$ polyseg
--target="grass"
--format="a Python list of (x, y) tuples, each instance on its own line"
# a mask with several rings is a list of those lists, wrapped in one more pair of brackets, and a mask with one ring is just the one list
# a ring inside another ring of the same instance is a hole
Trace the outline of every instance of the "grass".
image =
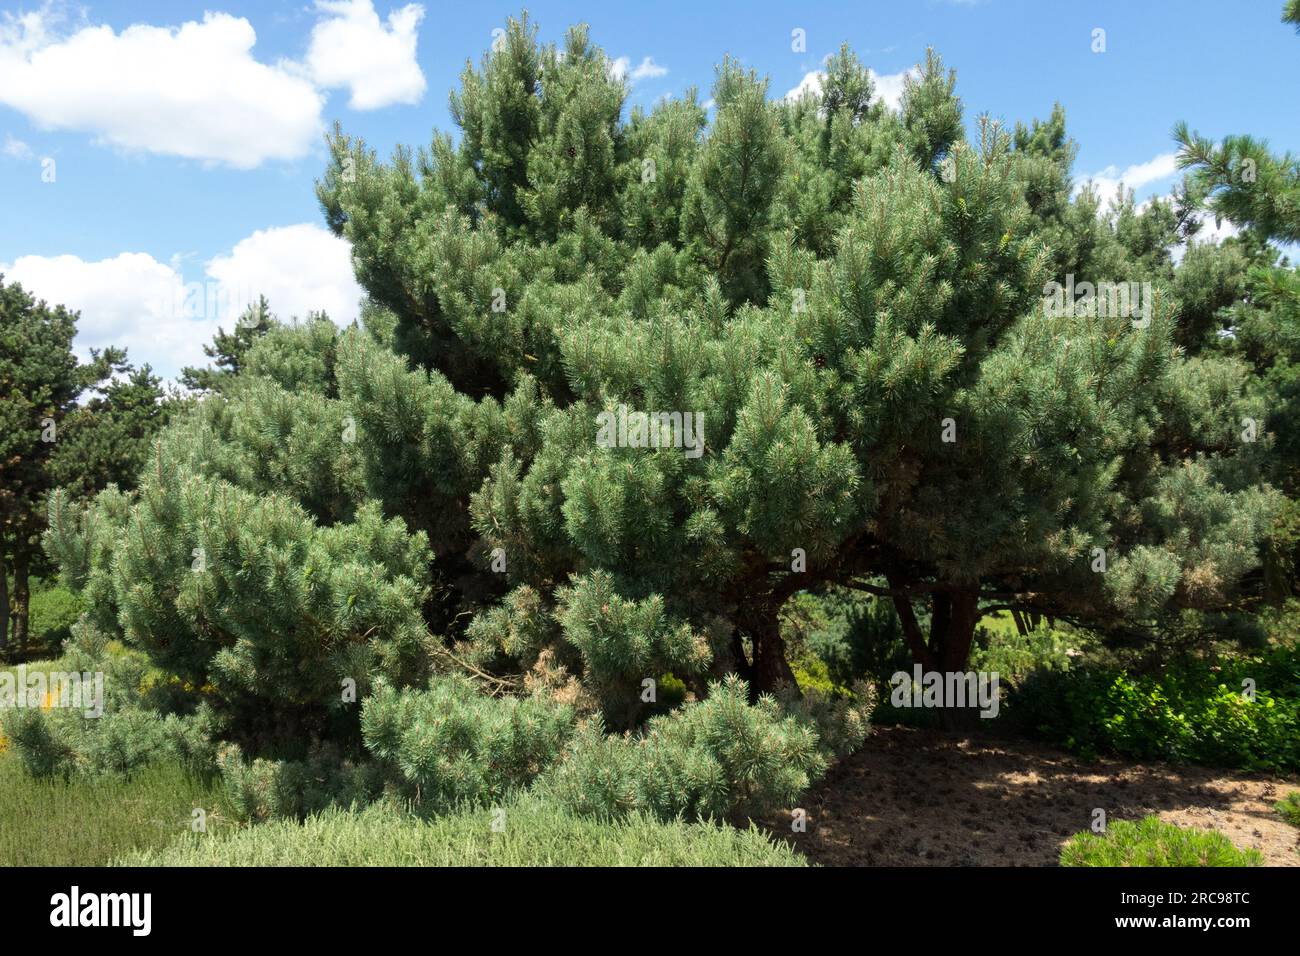
[(180, 766), (164, 764), (149, 767), (129, 778), (87, 780), (36, 780), (25, 774), (15, 753), (0, 753), (0, 866), (79, 866), (104, 865), (125, 852), (165, 846), (190, 831), (192, 808), (204, 808), (210, 833), (221, 828), (226, 817), (221, 813), (219, 788), (189, 776)]
[[(300, 823), (280, 820), (221, 834), (187, 836), (167, 848), (144, 850), (124, 856), (119, 862), (126, 865), (163, 866), (806, 866), (806, 861), (784, 844), (775, 843), (760, 831), (699, 823), (663, 822), (639, 816), (613, 823), (573, 816), (531, 795), (500, 810), (478, 809), (458, 812), (424, 822), (380, 805), (358, 812), (330, 810)], [(493, 830), (494, 821), (500, 822), (500, 833)]]
[(1100, 835), (1085, 831), (1072, 837), (1062, 848), (1060, 860), (1062, 866), (1079, 867), (1229, 867), (1262, 865), (1263, 857), (1258, 850), (1237, 848), (1221, 833), (1181, 828), (1151, 815), (1139, 822), (1121, 821), (1112, 824)]

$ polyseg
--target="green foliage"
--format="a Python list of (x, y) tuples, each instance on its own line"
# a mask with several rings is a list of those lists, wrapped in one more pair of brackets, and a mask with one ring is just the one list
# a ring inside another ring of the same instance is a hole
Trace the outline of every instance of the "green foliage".
[(80, 531), (121, 520), (123, 501), (113, 490), (78, 515), (69, 517), (64, 501), (52, 502), (51, 552), (89, 557), (74, 574), (107, 591), (117, 616), (102, 623), (148, 654), (151, 664), (195, 687), (211, 685), (211, 704), (235, 725), (242, 740), (298, 748), (323, 732), (332, 714), (346, 719), (343, 685), (349, 679), (362, 695), (377, 674), (410, 681), (427, 667), (420, 649), (425, 632), (419, 611), (427, 584), (428, 554), (422, 538), (408, 534), (400, 519), (385, 521), (374, 504), (361, 507), (352, 523), (320, 528), (296, 503), (278, 495), (259, 496), (185, 469), (160, 451), (113, 544), (100, 550), (77, 543)]
[[(623, 118), (627, 88), (583, 27), (546, 46), (525, 16), (464, 73), (450, 106), (460, 132), (384, 159), (336, 127), (317, 192), (328, 226), (350, 243), (357, 278), (369, 296), (360, 325), (341, 332), (320, 315), (283, 325), (260, 302), (230, 336), (219, 334), (204, 396), (165, 427), (134, 491), (109, 486), (88, 503), (52, 494), (45, 547), (87, 608), (87, 624), (145, 655), (148, 687), (114, 713), (124, 728), (143, 711), (197, 732), (220, 761), (239, 813), (252, 819), (372, 800), (381, 783), (425, 810), (502, 799), (537, 782), (580, 813), (723, 816), (790, 806), (831, 760), (861, 743), (873, 697), (856, 683), (916, 658), (945, 669), (964, 667), (987, 596), (1154, 645), (1161, 624), (1184, 609), (1237, 610), (1267, 537), (1281, 542), (1271, 454), (1284, 427), (1241, 441), (1241, 419), (1269, 417), (1271, 396), (1257, 382), (1268, 323), (1244, 321), (1240, 355), (1211, 335), (1244, 300), (1241, 269), (1265, 263), (1258, 247), (1169, 258), (1178, 220), (1166, 202), (1138, 209), (1129, 195), (1103, 211), (1089, 188), (1075, 194), (1064, 111), (1010, 132), (986, 119), (968, 143), (954, 76), (932, 52), (896, 111), (874, 102), (871, 75), (846, 47), (830, 60), (822, 88), (792, 102), (770, 102), (767, 81), (728, 58), (716, 71), (714, 122), (693, 96)], [(1043, 307), (1044, 282), (1063, 278), (1150, 283), (1149, 322), (1083, 309), (1056, 316)], [(658, 448), (600, 440), (600, 415), (622, 409), (694, 415), (702, 444)], [(881, 595), (812, 615), (796, 641), (780, 617), (792, 595), (850, 587)], [(1218, 700), (1205, 726), (1260, 726), (1248, 750), (1259, 761), (1286, 723)], [(652, 706), (641, 700), (642, 681), (671, 674), (682, 684)], [(999, 651), (1016, 669), (1047, 646)], [(1290, 316), (1286, 282), (1271, 280), (1280, 320)], [(144, 754), (82, 760), (128, 765)], [(791, 655), (806, 679), (797, 697)]]
[(181, 382), (187, 389), (203, 391), (219, 391), (240, 371), (247, 355), (255, 341), (269, 330), (273, 320), (265, 297), (259, 297), (259, 301), (245, 310), (236, 321), (234, 331), (227, 333), (219, 327), (212, 343), (203, 345), (205, 355), (216, 360), (215, 367), (198, 368), (188, 367), (182, 369)]
[(575, 719), (572, 708), (541, 697), (496, 699), (485, 696), (466, 678), (441, 676), (431, 682), (427, 691), (398, 690), (383, 685), (365, 701), (361, 727), (367, 749), (383, 763), (386, 771), (406, 798), (423, 811), (445, 811), (458, 804), (498, 802), (514, 791), (525, 787), (558, 757), (573, 732)]
[(1274, 808), (1285, 821), (1293, 826), (1300, 827), (1300, 791), (1293, 791), (1285, 797), (1274, 804)]
[(30, 639), (32, 648), (43, 648), (48, 653), (55, 653), (72, 634), (71, 629), (85, 608), (82, 599), (74, 592), (57, 584), (42, 580), (32, 588), (30, 611)]
[[(45, 558), (40, 549), (46, 498), (55, 484), (68, 483), (76, 494), (88, 494), (134, 474), (151, 437), (165, 417), (158, 381), (146, 367), (136, 371), (126, 364), (126, 353), (119, 349), (91, 350), (91, 361), (82, 365), (72, 351), (78, 315), (35, 299), (16, 284), (5, 285), (0, 274), (0, 656), (10, 652), (10, 604), (13, 612), (12, 643), (18, 652), (29, 651), (31, 577), (45, 573)], [(125, 378), (107, 384), (98, 395), (86, 395), (117, 372)]]
[[(707, 699), (650, 719), (639, 735), (607, 736), (600, 718), (593, 718), (580, 728), (562, 762), (542, 780), (542, 791), (578, 813), (614, 817), (640, 810), (668, 820), (675, 817), (725, 819), (735, 814), (758, 815), (793, 806), (802, 792), (825, 771), (832, 751), (821, 741), (812, 721), (784, 713), (774, 698), (764, 696), (751, 706), (745, 683), (733, 677), (711, 686)], [(856, 711), (850, 717), (840, 708), (843, 730), (837, 743), (852, 750), (867, 734), (866, 720)]]
[[(178, 762), (197, 774), (211, 771), (213, 754), (211, 717), (206, 711), (183, 715), (174, 712), (175, 704), (170, 686), (155, 686), (160, 674), (150, 668), (146, 655), (114, 644), (85, 622), (73, 626), (73, 636), (62, 659), (26, 666), (47, 673), (47, 698), (25, 708), (6, 708), (0, 712), (0, 731), (28, 773), (37, 778), (89, 778), (129, 776), (145, 766), (159, 762)], [(80, 706), (62, 706), (62, 686), (51, 683), (50, 675), (79, 674), (83, 696)], [(103, 698), (100, 716), (86, 716), (100, 710), (89, 698), (99, 692), (98, 678), (101, 673)]]
[(119, 856), (136, 851), (160, 850), (191, 831), (194, 809), (202, 809), (208, 838), (215, 839), (229, 823), (217, 785), (176, 762), (152, 764), (128, 776), (91, 779), (81, 777), (65, 780), (60, 778), (32, 779), (15, 755), (0, 752), (0, 867), (81, 867), (106, 865)]
[[(1098, 666), (1084, 666), (1065, 671), (1040, 671), (1025, 682), (1008, 701), (1009, 714), (1021, 726), (1054, 744), (1089, 755), (1110, 752), (1138, 759), (1165, 759), (1248, 769), (1293, 771), (1300, 767), (1300, 658), (1294, 648), (1281, 648), (1261, 657), (1209, 662), (1182, 662), (1157, 675), (1140, 675)], [(1244, 680), (1254, 681), (1255, 697), (1252, 701), (1242, 692)]]
[(579, 817), (537, 798), (524, 798), (494, 809), (466, 809), (427, 821), (413, 820), (380, 806), (355, 814), (332, 809), (302, 821), (281, 820), (227, 834), (182, 839), (165, 848), (143, 849), (120, 857), (119, 864), (129, 866), (418, 866), (422, 867), (511, 866), (804, 866), (806, 862), (786, 845), (774, 842), (757, 828), (737, 829), (727, 825), (660, 820), (638, 813), (613, 823)]
[(998, 673), (1000, 683), (1017, 686), (1037, 670), (1064, 671), (1072, 665), (1072, 654), (1080, 654), (1080, 646), (1088, 642), (1084, 635), (1041, 625), (1021, 635), (1009, 618), (986, 618), (977, 637), (977, 643), (971, 654), (971, 670)]
[(693, 633), (689, 625), (666, 618), (663, 599), (658, 594), (640, 602), (626, 600), (615, 592), (612, 576), (598, 572), (577, 580), (574, 586), (559, 591), (557, 617), (566, 638), (581, 656), (586, 684), (599, 700), (607, 722), (617, 730), (630, 726), (642, 708), (642, 682), (669, 671), (690, 675), (701, 673), (712, 661), (711, 652), (706, 637)]
[(1062, 848), (1060, 862), (1062, 866), (1081, 867), (1225, 867), (1262, 865), (1262, 855), (1258, 850), (1237, 848), (1223, 835), (1217, 832), (1186, 829), (1164, 822), (1152, 815), (1138, 822), (1118, 821), (1109, 824), (1106, 833), (1100, 835), (1085, 831), (1072, 837)]
[(261, 758), (245, 761), (238, 745), (222, 745), (215, 758), (215, 765), (221, 777), (225, 799), (235, 819), (246, 822), (285, 817), (297, 819), (332, 807), (352, 808), (368, 804), (378, 797), (384, 784), (377, 768), (365, 762), (356, 762), (342, 756), (338, 749), (328, 744), (317, 746), (302, 760), (272, 760)]

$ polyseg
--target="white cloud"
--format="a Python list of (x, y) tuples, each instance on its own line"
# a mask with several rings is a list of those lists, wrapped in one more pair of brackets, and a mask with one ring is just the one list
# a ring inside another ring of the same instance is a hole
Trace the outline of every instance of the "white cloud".
[[(905, 79), (909, 74), (915, 79), (921, 75), (919, 68), (915, 66), (908, 70), (893, 74), (878, 75), (874, 70), (868, 69), (877, 99), (883, 102), (890, 109), (896, 111), (900, 108)], [(817, 70), (806, 73), (798, 85), (786, 93), (785, 100), (795, 100), (806, 94), (820, 94), (826, 75), (825, 71)]]
[(900, 110), (905, 78), (910, 75), (915, 81), (921, 77), (920, 67), (915, 66), (908, 70), (893, 74), (880, 75), (870, 71), (877, 95), (892, 110)]
[(28, 160), (33, 158), (34, 154), (29, 145), (22, 141), (17, 139), (10, 134), (6, 134), (3, 145), (0, 149), (0, 153), (12, 158), (22, 160)]
[(427, 84), (416, 59), (417, 29), (424, 15), (424, 8), (417, 4), (409, 4), (388, 14), (386, 27), (380, 19), (371, 0), (317, 0), (316, 10), (328, 15), (313, 27), (306, 65), (314, 81), (322, 87), (347, 87), (352, 95), (349, 104), (353, 109), (370, 110), (394, 104), (416, 104), (421, 99)]
[(798, 84), (786, 93), (784, 99), (793, 101), (799, 99), (808, 94), (821, 95), (822, 87), (826, 75), (824, 71), (816, 70), (807, 72)]
[(336, 323), (345, 324), (356, 318), (362, 293), (353, 276), (349, 244), (321, 227), (305, 224), (257, 231), (206, 264), (204, 281), (187, 283), (175, 263), (160, 262), (147, 253), (126, 253), (99, 261), (86, 261), (72, 255), (19, 257), (12, 265), (0, 265), (7, 282), (18, 282), (36, 296), (81, 312), (76, 341), (77, 352), (85, 358), (89, 349), (115, 345), (127, 348), (130, 360), (137, 364), (148, 362), (161, 375), (174, 378), (182, 366), (208, 364), (202, 350), (220, 324), (229, 330), (244, 307), (261, 293), (267, 297), (273, 312), (284, 319), (324, 309)]
[(177, 28), (132, 25), (117, 33), (107, 26), (86, 26), (67, 36), (57, 37), (45, 13), (30, 13), (18, 18), (8, 15), (0, 29), (0, 102), (21, 112), (41, 128), (89, 131), (102, 141), (124, 150), (149, 152), (251, 168), (268, 159), (292, 159), (303, 155), (319, 141), (323, 96), (290, 64), (261, 64), (251, 53), (257, 37), (249, 21), (221, 13), (206, 13), (201, 23), (190, 21)]
[[(363, 293), (354, 279), (349, 242), (312, 223), (256, 231), (235, 245), (229, 254), (215, 257), (206, 264), (207, 275), (225, 287), (267, 296), (274, 314), (286, 319), (292, 316), (305, 317), (308, 311), (326, 311), (336, 323), (347, 324), (359, 315), (358, 306)], [(232, 301), (222, 319), (229, 324), (242, 310), (242, 303)]]
[(123, 253), (114, 258), (89, 262), (72, 255), (19, 257), (11, 266), (0, 267), (9, 282), (18, 282), (32, 295), (81, 312), (75, 344), (77, 353), (84, 359), (90, 349), (113, 345), (127, 348), (129, 359), (138, 364), (148, 362), (163, 375), (172, 376), (185, 364), (203, 364), (202, 344), (210, 341), (218, 322), (205, 317), (186, 317), (183, 313), (186, 294), (183, 278), (174, 268), (144, 253)]
[(636, 82), (645, 79), (659, 78), (668, 74), (668, 69), (656, 63), (652, 57), (646, 56), (636, 68), (630, 73), (631, 81)]
[(1121, 171), (1117, 166), (1111, 165), (1092, 175), (1082, 177), (1076, 184), (1074, 191), (1076, 195), (1081, 191), (1085, 183), (1091, 183), (1093, 190), (1100, 200), (1103, 212), (1109, 205), (1110, 201), (1118, 196), (1120, 187), (1135, 191), (1145, 186), (1172, 177), (1178, 170), (1175, 152), (1160, 154), (1148, 161), (1128, 166)]
[(632, 69), (630, 58), (625, 55), (608, 61), (608, 68), (610, 75), (616, 79), (627, 79), (632, 83), (645, 79), (651, 79), (668, 75), (669, 69), (656, 63), (652, 57), (646, 55), (636, 67)]

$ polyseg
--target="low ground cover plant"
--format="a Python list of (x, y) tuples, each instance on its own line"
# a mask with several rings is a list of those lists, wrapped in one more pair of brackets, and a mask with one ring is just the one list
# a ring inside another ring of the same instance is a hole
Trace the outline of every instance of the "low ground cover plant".
[(1109, 824), (1105, 833), (1097, 834), (1086, 831), (1071, 838), (1062, 848), (1060, 865), (1074, 867), (1230, 867), (1262, 865), (1262, 855), (1255, 849), (1239, 849), (1220, 833), (1179, 827), (1151, 816), (1139, 821), (1117, 821)]

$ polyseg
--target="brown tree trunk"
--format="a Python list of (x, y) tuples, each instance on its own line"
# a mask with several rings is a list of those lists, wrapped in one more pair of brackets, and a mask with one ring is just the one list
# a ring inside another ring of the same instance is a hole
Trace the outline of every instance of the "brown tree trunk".
[(979, 617), (977, 592), (971, 591), (954, 592), (947, 600), (946, 630), (942, 637), (940, 656), (941, 670), (948, 672), (965, 671)]
[(14, 621), (12, 647), (15, 653), (23, 653), (26, 649), (28, 634), (30, 593), (29, 588), (29, 557), (21, 551), (13, 557), (14, 583)]
[(0, 551), (0, 660), (4, 657), (8, 646), (10, 609), (9, 608), (8, 565), (7, 557)]
[[(980, 614), (978, 607), (978, 592), (974, 589), (967, 591), (935, 592), (931, 594), (931, 627), (928, 641), (922, 631), (909, 598), (895, 595), (894, 601), (914, 662), (920, 664), (924, 671), (944, 674), (966, 672), (969, 655)], [(950, 707), (943, 707), (939, 714), (940, 725), (947, 730), (969, 726), (970, 713), (961, 713)], [(891, 582), (892, 587), (899, 588), (899, 584)]]
[(783, 685), (797, 689), (797, 681), (786, 659), (784, 639), (781, 635), (778, 616), (779, 608), (766, 607), (757, 609), (742, 620), (742, 628), (751, 638), (753, 646), (752, 677), (751, 691), (755, 695), (766, 692), (774, 692)]

